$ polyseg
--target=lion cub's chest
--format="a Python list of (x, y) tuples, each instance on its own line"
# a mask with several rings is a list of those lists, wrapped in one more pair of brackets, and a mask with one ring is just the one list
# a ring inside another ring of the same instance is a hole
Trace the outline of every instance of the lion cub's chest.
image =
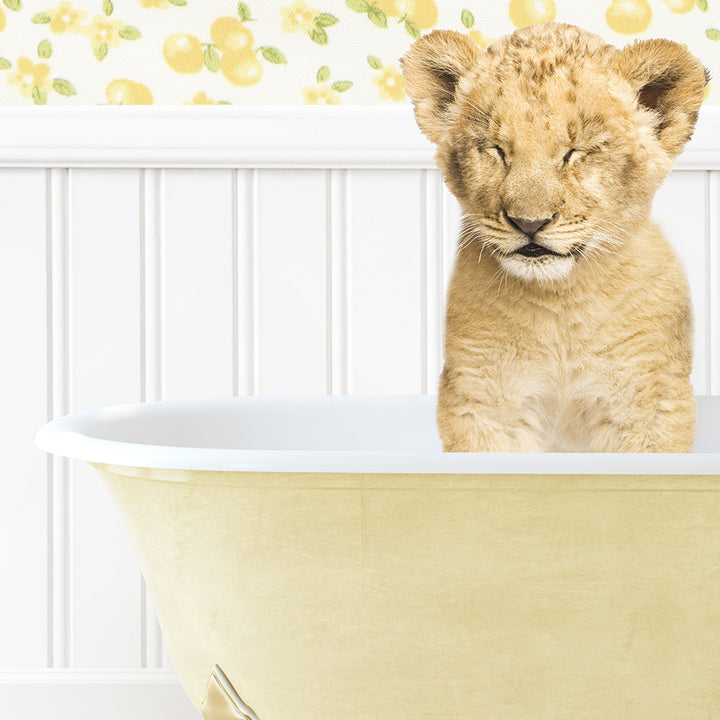
[(515, 369), (506, 378), (516, 375), (517, 383), (507, 396), (513, 396), (520, 414), (527, 413), (526, 418), (536, 426), (536, 435), (543, 451), (556, 452), (591, 451), (598, 427), (610, 422), (611, 397), (614, 391), (613, 380), (619, 376), (611, 359), (598, 346), (597, 337), (592, 337), (591, 322), (582, 326), (577, 324), (571, 331), (545, 328), (545, 332), (534, 335), (535, 342), (525, 346), (525, 351), (514, 356)]

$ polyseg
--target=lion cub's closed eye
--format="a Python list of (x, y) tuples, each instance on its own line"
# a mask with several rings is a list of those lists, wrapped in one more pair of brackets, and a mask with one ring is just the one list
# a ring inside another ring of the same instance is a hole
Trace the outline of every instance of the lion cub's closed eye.
[(666, 40), (640, 41), (618, 50), (579, 28), (556, 23), (520, 29), (483, 52), (464, 34), (439, 29), (417, 40), (403, 59), (405, 82), (419, 127), (437, 147), (436, 164), (464, 212), (457, 257), (447, 299), (445, 363), (440, 382), (437, 421), (446, 451), (551, 451), (688, 452), (693, 444), (695, 404), (690, 379), (692, 359), (691, 311), (686, 278), (667, 241), (649, 217), (653, 197), (692, 133), (707, 80), (703, 65), (679, 44)]

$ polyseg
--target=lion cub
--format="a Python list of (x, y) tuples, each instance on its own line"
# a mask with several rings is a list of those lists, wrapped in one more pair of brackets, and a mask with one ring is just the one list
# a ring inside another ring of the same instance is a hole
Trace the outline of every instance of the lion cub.
[(445, 451), (689, 452), (694, 441), (695, 403), (689, 378), (692, 361), (692, 322), (687, 280), (670, 246), (649, 216), (652, 199), (693, 131), (707, 80), (703, 65), (679, 44), (662, 39), (641, 41), (618, 50), (579, 28), (560, 23), (523, 28), (482, 51), (464, 34), (439, 29), (415, 41), (403, 60), (405, 83), (420, 129), (437, 146), (436, 163), (464, 212), (459, 248), (447, 299), (445, 361), (440, 381), (437, 419)]

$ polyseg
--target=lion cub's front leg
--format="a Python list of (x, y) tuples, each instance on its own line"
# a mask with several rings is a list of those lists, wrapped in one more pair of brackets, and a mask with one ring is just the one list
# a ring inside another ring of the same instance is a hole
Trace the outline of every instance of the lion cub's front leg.
[(437, 424), (444, 451), (449, 452), (539, 452), (543, 450), (543, 433), (537, 410), (527, 398), (505, 395), (495, 382), (480, 382), (476, 376), (452, 370), (446, 365), (441, 375), (437, 411)]

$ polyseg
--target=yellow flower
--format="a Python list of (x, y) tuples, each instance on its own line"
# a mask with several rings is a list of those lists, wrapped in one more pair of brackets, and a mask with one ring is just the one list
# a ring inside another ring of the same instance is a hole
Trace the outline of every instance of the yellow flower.
[(50, 68), (47, 64), (43, 63), (34, 64), (31, 60), (26, 57), (20, 57), (16, 64), (17, 70), (7, 75), (7, 82), (12, 85), (17, 85), (20, 93), (25, 97), (31, 97), (34, 87), (38, 88), (40, 92), (45, 93), (49, 92), (51, 88), (51, 84), (49, 78)]
[(93, 47), (99, 46), (104, 43), (109, 47), (116, 47), (120, 45), (122, 39), (118, 33), (124, 26), (123, 22), (98, 15), (93, 20), (91, 24), (82, 29), (84, 34), (88, 36)]
[(170, 6), (169, 0), (139, 0), (142, 7), (145, 8), (152, 8), (165, 9)]
[(56, 34), (61, 34), (65, 32), (80, 32), (82, 27), (81, 24), (87, 13), (83, 10), (73, 8), (72, 3), (63, 1), (59, 3), (58, 7), (47, 12), (52, 19), (49, 25), (51, 31)]
[(309, 8), (303, 0), (296, 0), (291, 6), (281, 8), (282, 19), (282, 30), (287, 33), (292, 33), (300, 31), (309, 32), (313, 29), (315, 20), (320, 10)]
[(201, 91), (196, 93), (192, 99), (192, 100), (182, 104), (191, 105), (212, 105), (219, 104), (219, 102), (211, 99), (207, 96), (205, 92)]
[(402, 74), (395, 68), (391, 66), (385, 66), (380, 74), (372, 78), (372, 82), (378, 89), (379, 97), (384, 100), (389, 100), (397, 102), (403, 101), (406, 97), (404, 89), (404, 80)]
[(341, 103), (340, 94), (327, 85), (315, 87), (308, 87), (303, 89), (302, 92), (305, 104), (324, 105), (333, 105)]

